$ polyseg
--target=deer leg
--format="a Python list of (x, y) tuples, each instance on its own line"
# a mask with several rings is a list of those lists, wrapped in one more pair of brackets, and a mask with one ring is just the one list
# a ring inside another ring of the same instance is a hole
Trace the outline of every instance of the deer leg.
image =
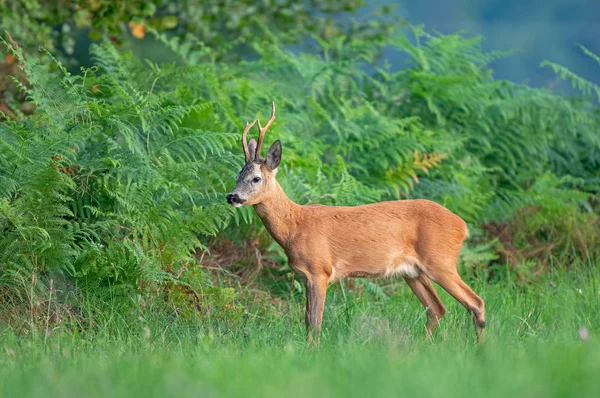
[(429, 277), (441, 286), (451, 295), (466, 308), (473, 318), (479, 343), (485, 342), (485, 328), (486, 324), (484, 302), (460, 277), (456, 271), (450, 272), (443, 272), (432, 270), (428, 270)]
[(307, 339), (309, 343), (315, 343), (318, 345), (320, 341), (320, 333), (328, 283), (327, 278), (308, 278), (306, 285), (307, 298), (305, 319), (306, 325)]
[(427, 317), (427, 322), (426, 329), (428, 336), (432, 335), (435, 330), (438, 327), (440, 318), (446, 313), (446, 309), (432, 285), (429, 278), (422, 273), (419, 277), (413, 278), (403, 277), (415, 295), (426, 309)]

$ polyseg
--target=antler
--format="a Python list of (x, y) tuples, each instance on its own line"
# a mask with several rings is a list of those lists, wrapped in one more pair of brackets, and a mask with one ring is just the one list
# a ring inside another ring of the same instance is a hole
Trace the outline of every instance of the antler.
[[(259, 119), (256, 119), (251, 123), (246, 122), (246, 125), (242, 135), (242, 142), (245, 155), (245, 160), (248, 161), (250, 156), (249, 150), (248, 148), (247, 135), (248, 131), (255, 125), (258, 120)], [(260, 127), (260, 122), (259, 125)]]
[(270, 118), (267, 123), (264, 127), (261, 127), (260, 122), (258, 119), (259, 135), (258, 142), (256, 150), (255, 158), (258, 159), (260, 156), (261, 149), (263, 142), (265, 133), (275, 119), (275, 103), (273, 100), (272, 105), (272, 113)]

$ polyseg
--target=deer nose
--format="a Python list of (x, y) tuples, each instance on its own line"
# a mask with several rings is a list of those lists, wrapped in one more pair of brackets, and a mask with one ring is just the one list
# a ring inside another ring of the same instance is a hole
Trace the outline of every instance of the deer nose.
[(233, 205), (234, 204), (241, 204), (245, 202), (246, 201), (242, 199), (237, 195), (239, 194), (228, 194), (226, 198), (228, 203)]

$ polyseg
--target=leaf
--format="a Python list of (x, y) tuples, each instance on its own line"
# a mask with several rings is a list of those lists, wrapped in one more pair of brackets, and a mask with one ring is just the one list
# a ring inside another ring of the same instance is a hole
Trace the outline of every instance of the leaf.
[(129, 24), (131, 35), (138, 39), (141, 39), (145, 37), (146, 29), (145, 24), (143, 23), (137, 23), (130, 20)]

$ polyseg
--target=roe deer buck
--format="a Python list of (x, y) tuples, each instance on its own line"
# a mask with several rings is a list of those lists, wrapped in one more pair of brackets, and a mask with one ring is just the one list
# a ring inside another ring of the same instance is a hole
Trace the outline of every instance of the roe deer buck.
[[(236, 187), (226, 198), (232, 206), (253, 205), (270, 234), (284, 249), (292, 268), (306, 278), (307, 303), (305, 317), (308, 341), (319, 340), (322, 318), (328, 284), (345, 277), (402, 276), (425, 308), (427, 315), (426, 331), (431, 334), (446, 311), (430, 280), (440, 285), (472, 314), (479, 342), (483, 342), (485, 335), (484, 301), (463, 282), (456, 269), (456, 262), (464, 240), (468, 235), (466, 223), (458, 216), (439, 204), (426, 200), (396, 200), (350, 207), (315, 205), (300, 206), (289, 199), (276, 180), (277, 169), (281, 161), (282, 149), (280, 141), (275, 141), (263, 159), (260, 155), (265, 133), (275, 119), (275, 105), (273, 101), (271, 117), (263, 128), (258, 120), (246, 124), (242, 137), (246, 163), (238, 175)], [(258, 122), (259, 131), (258, 143), (254, 138), (247, 142), (247, 132)]]

